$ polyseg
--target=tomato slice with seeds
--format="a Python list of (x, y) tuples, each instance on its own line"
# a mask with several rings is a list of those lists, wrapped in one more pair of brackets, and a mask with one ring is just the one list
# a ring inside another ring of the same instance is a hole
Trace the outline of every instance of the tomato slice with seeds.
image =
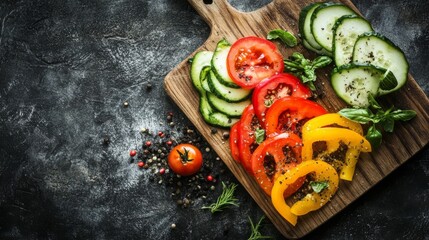
[(227, 57), (227, 68), (229, 75), (234, 82), (241, 87), (247, 89), (252, 89), (262, 80), (270, 77), (276, 74), (283, 72), (284, 66), (283, 59), (275, 44), (265, 39), (253, 36), (249, 36), (237, 40), (231, 47)]
[(252, 103), (246, 107), (240, 119), (240, 124), (238, 130), (238, 140), (239, 158), (244, 168), (249, 172), (251, 172), (251, 160), (252, 154), (259, 144), (256, 142), (256, 138), (255, 133), (257, 129), (262, 129), (261, 124), (260, 126), (259, 121), (254, 113), (254, 109)]
[(322, 106), (317, 103), (310, 100), (305, 99), (296, 97), (284, 97), (274, 102), (266, 112), (265, 121), (265, 125), (266, 135), (269, 136), (275, 135), (284, 132), (291, 131), (295, 133), (300, 136), (301, 134), (301, 128), (304, 123), (308, 120), (317, 116), (328, 113)]
[[(301, 158), (302, 142), (298, 135), (291, 133), (283, 133), (267, 139), (259, 145), (253, 153), (251, 161), (253, 174), (257, 182), (267, 195), (271, 196), (271, 191), (276, 178), (281, 174), (285, 173), (286, 171), (295, 167), (302, 162)], [(304, 182), (306, 178), (299, 178), (295, 183), (290, 185), (284, 194), (285, 198), (290, 196), (300, 188)]]
[(277, 100), (284, 97), (289, 96), (299, 97), (303, 98), (307, 98), (311, 97), (312, 93), (308, 87), (301, 83), (299, 79), (295, 76), (291, 74), (287, 73), (280, 73), (269, 78), (261, 81), (254, 89), (252, 100), (255, 112), (255, 113), (262, 124), (265, 120), (265, 113), (268, 108)]
[(238, 146), (238, 129), (240, 125), (240, 121), (238, 121), (232, 126), (230, 130), (229, 143), (230, 148), (232, 157), (235, 161), (239, 163), (241, 162), (240, 157), (240, 152)]

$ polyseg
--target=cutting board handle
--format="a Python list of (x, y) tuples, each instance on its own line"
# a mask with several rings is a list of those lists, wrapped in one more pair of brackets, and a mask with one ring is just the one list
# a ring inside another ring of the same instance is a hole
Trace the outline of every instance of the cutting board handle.
[(208, 2), (212, 2), (210, 3), (205, 3), (204, 0), (188, 0), (188, 1), (194, 8), (203, 19), (212, 27), (216, 24), (215, 23), (216, 18), (223, 18), (232, 14), (237, 14), (238, 12), (229, 4), (227, 0), (219, 0), (205, 1)]
[[(217, 22), (222, 21), (226, 23), (230, 23), (235, 21), (239, 18), (245, 18), (245, 14), (248, 17), (252, 15), (252, 13), (246, 13), (239, 11), (232, 6), (227, 0), (205, 0), (207, 1), (201, 0), (187, 0), (194, 8), (203, 19), (208, 23), (211, 28), (215, 27)], [(272, 2), (254, 12), (260, 11), (265, 8), (275, 7), (273, 6), (276, 5), (285, 3), (291, 0), (272, 0)]]

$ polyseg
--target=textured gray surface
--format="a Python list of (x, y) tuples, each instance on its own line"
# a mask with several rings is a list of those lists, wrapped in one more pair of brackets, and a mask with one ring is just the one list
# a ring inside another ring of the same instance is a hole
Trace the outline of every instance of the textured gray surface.
[[(174, 112), (177, 128), (187, 127), (190, 123), (163, 91), (162, 82), (165, 75), (206, 40), (209, 34), (209, 28), (186, 1), (160, 0), (156, 1), (134, 0), (108, 1), (71, 1), (37, 0), (33, 1), (0, 1), (0, 239), (120, 239), (129, 238), (154, 239), (246, 239), (249, 234), (248, 215), (256, 221), (263, 213), (240, 185), (237, 195), (241, 205), (216, 216), (200, 210), (201, 206), (217, 197), (219, 188), (205, 199), (200, 199), (190, 208), (184, 209), (177, 207), (166, 187), (149, 181), (150, 172), (138, 170), (135, 165), (129, 163), (128, 149), (141, 146), (143, 140), (138, 131), (143, 127), (158, 130), (167, 129), (165, 125), (160, 124), (168, 112)], [(426, 148), (340, 213), (309, 235), (308, 239), (428, 239), (429, 153)], [(427, 75), (429, 52), (428, 6), (422, 1), (371, 1), (355, 0), (355, 4), (372, 23), (376, 30), (386, 35), (404, 50), (411, 64), (410, 71), (423, 89), (429, 94)], [(244, 11), (256, 9), (270, 1), (233, 0), (231, 4)], [(267, 220), (262, 229), (263, 233), (278, 238), (282, 237)], [(219, 176), (219, 180), (236, 181), (227, 170)], [(111, 144), (106, 147), (101, 144), (105, 136), (110, 136)], [(219, 172), (226, 167), (217, 161), (214, 169)], [(207, 154), (208, 159), (215, 162), (213, 154)], [(122, 107), (125, 100), (131, 105), (127, 108)], [(148, 83), (154, 87), (150, 92), (146, 88)], [(176, 230), (169, 229), (172, 223), (177, 225)]]

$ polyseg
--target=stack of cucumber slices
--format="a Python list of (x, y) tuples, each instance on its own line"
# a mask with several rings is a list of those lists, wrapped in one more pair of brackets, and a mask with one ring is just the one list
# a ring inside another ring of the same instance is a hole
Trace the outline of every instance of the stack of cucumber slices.
[(327, 55), (333, 57), (336, 66), (331, 75), (331, 83), (335, 93), (348, 104), (354, 107), (367, 107), (369, 104), (368, 98), (370, 94), (375, 97), (387, 94), (396, 91), (404, 85), (407, 79), (409, 66), (405, 56), (401, 49), (384, 36), (374, 31), (370, 23), (361, 17), (354, 11), (344, 4), (331, 2), (315, 3), (309, 5), (302, 9), (299, 18), (299, 28), (302, 38), (303, 45), (308, 49), (322, 55)]
[(251, 94), (251, 90), (242, 89), (233, 82), (229, 76), (226, 64), (227, 55), (231, 46), (225, 39), (219, 41), (214, 52), (210, 51), (200, 51), (194, 55), (191, 66), (191, 79), (194, 86), (198, 91), (200, 98), (199, 110), (206, 122), (214, 126), (223, 127), (229, 127), (238, 121), (245, 107), (251, 103), (250, 98)]

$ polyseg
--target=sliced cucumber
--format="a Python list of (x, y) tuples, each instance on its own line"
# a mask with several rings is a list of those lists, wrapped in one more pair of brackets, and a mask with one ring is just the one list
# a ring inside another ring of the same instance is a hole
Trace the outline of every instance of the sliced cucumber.
[(332, 53), (329, 52), (322, 48), (323, 49), (316, 49), (311, 46), (304, 38), (302, 41), (303, 46), (309, 50), (310, 50), (320, 55), (323, 55), (332, 57)]
[(227, 115), (220, 112), (215, 111), (209, 103), (207, 95), (208, 93), (204, 91), (201, 95), (200, 98), (199, 109), (202, 116), (205, 121), (206, 122), (211, 125), (221, 127), (227, 128), (232, 126), (233, 124), (239, 120), (238, 118), (234, 118), (227, 116)]
[(401, 49), (385, 37), (377, 33), (363, 33), (356, 41), (353, 52), (353, 62), (360, 63), (368, 63), (391, 71), (397, 80), (397, 86), (390, 90), (380, 89), (380, 96), (397, 90), (403, 86), (407, 80), (408, 76), (409, 65), (405, 56)]
[(353, 55), (353, 49), (356, 41), (358, 37), (362, 34), (366, 32), (373, 32), (373, 29), (370, 23), (364, 19), (356, 15), (346, 15), (339, 18), (336, 22), (333, 28), (333, 47), (332, 45), (334, 60), (336, 65), (339, 66), (351, 63)]
[(303, 8), (300, 13), (299, 18), (299, 30), (301, 34), (303, 40), (304, 46), (310, 50), (315, 51), (317, 54), (322, 48), (316, 41), (311, 31), (311, 17), (314, 11), (321, 3), (312, 3)]
[(332, 52), (333, 34), (332, 28), (337, 20), (341, 17), (345, 15), (350, 15), (356, 13), (354, 11), (345, 5), (340, 3), (329, 2), (327, 3), (323, 3), (315, 9), (311, 17), (311, 31), (317, 43), (323, 48), (329, 52)]
[(227, 58), (231, 45), (225, 39), (221, 39), (218, 43), (214, 52), (213, 57), (211, 61), (212, 70), (215, 74), (219, 81), (220, 82), (224, 85), (231, 88), (239, 88), (239, 86), (235, 84), (231, 78), (230, 77), (227, 68)]
[(211, 93), (208, 92), (207, 95), (208, 100), (212, 107), (218, 111), (227, 115), (231, 117), (239, 117), (241, 116), (244, 109), (251, 103), (250, 98), (246, 99), (243, 101), (235, 103), (228, 102), (224, 100), (219, 98), (215, 95)]
[(209, 75), (211, 70), (211, 66), (205, 66), (202, 70), (200, 74), (200, 79), (202, 88), (206, 91), (209, 92), (211, 92), (208, 82)]
[(224, 100), (228, 102), (240, 102), (248, 98), (249, 98), (250, 94), (251, 94), (251, 90), (248, 90), (240, 88), (233, 88), (223, 85), (219, 80), (215, 74), (214, 71), (210, 71), (208, 82), (210, 88), (210, 92), (214, 94), (219, 98)]
[(370, 94), (375, 97), (378, 95), (380, 83), (385, 77), (386, 69), (383, 69), (370, 64), (355, 64), (346, 64), (334, 69), (331, 75), (331, 83), (333, 88), (337, 95), (341, 98), (348, 104), (354, 107), (365, 107), (369, 106), (368, 98)]
[(198, 91), (201, 94), (204, 90), (201, 84), (201, 80), (200, 79), (203, 68), (212, 66), (211, 65), (211, 60), (213, 56), (213, 52), (209, 51), (200, 51), (194, 55), (190, 70), (190, 74), (192, 82), (194, 86)]

